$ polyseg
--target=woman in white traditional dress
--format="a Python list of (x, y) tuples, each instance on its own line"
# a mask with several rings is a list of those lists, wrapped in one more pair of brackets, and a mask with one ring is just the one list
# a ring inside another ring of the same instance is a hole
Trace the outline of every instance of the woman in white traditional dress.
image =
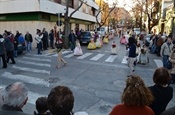
[(83, 54), (79, 40), (77, 38), (76, 42), (76, 46), (74, 50), (74, 55), (79, 56), (79, 55), (83, 55)]
[(97, 48), (101, 48), (102, 45), (99, 37), (96, 39), (96, 46)]

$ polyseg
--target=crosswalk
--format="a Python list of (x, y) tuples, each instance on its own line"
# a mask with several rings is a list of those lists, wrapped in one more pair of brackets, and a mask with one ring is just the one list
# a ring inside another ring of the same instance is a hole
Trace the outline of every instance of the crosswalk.
[[(0, 89), (3, 88), (4, 88), (10, 83), (6, 81), (16, 82), (14, 81), (20, 81), (30, 85), (30, 86), (39, 87), (43, 88), (44, 87), (49, 89), (50, 85), (49, 81), (45, 80), (42, 76), (46, 76), (51, 74), (52, 67), (51, 64), (52, 57), (57, 57), (57, 53), (55, 52), (53, 53), (48, 53), (40, 55), (34, 54), (27, 54), (18, 59), (17, 60), (17, 64), (15, 65), (11, 65), (11, 68), (15, 71), (17, 71), (17, 73), (15, 73), (9, 70), (10, 71), (4, 71), (0, 76)], [(73, 58), (78, 60), (82, 60), (86, 59), (87, 60), (96, 62), (97, 61), (104, 61), (104, 63), (114, 63), (118, 60), (121, 64), (127, 64), (127, 58), (125, 55), (121, 60), (121, 62), (118, 58), (117, 59), (118, 55), (111, 55), (107, 53), (93, 53), (89, 52), (85, 53), (81, 56), (74, 56), (72, 52), (68, 51), (63, 51), (62, 53), (64, 58)], [(33, 104), (35, 104), (35, 102), (37, 98), (42, 96), (46, 96), (48, 94), (43, 94), (42, 91), (37, 92), (32, 90), (34, 90), (35, 89), (30, 89), (29, 92), (29, 99), (28, 103)], [(155, 59), (152, 61), (154, 61), (157, 67), (162, 67), (162, 61), (159, 59)], [(18, 71), (23, 71), (23, 73), (18, 73)], [(24, 74), (27, 73), (29, 74)]]
[[(16, 59), (16, 62), (18, 62), (14, 65), (8, 65), (8, 69), (7, 67), (6, 71), (3, 71), (0, 76), (0, 89), (6, 88), (5, 87), (8, 85), (14, 82), (21, 82), (25, 83), (28, 87), (29, 91), (28, 94), (28, 104), (31, 104), (35, 105), (35, 102), (38, 97), (48, 96), (46, 95), (49, 94), (45, 92), (49, 91), (48, 92), (50, 91), (50, 85), (49, 81), (45, 79), (46, 77), (44, 76), (47, 76), (51, 74), (51, 58), (49, 57), (42, 57), (35, 55), (33, 56), (29, 54), (27, 55), (23, 55), (25, 56)], [(41, 90), (36, 90), (38, 89), (42, 89), (46, 90), (44, 92)], [(9, 69), (10, 68), (12, 69)]]

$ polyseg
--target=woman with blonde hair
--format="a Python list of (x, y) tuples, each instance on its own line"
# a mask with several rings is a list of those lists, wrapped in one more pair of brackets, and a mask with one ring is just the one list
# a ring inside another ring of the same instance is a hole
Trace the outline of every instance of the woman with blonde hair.
[(142, 79), (138, 76), (130, 76), (126, 81), (126, 86), (123, 92), (122, 97), (122, 104), (119, 104), (115, 106), (109, 115), (154, 115), (154, 112), (147, 106), (150, 105), (153, 100), (153, 97), (150, 91), (145, 85)]

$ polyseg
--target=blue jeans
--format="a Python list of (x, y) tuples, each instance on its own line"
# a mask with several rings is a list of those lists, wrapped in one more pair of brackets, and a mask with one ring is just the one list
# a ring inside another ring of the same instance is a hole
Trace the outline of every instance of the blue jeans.
[(41, 54), (41, 51), (40, 53), (41, 49), (41, 44), (42, 46), (41, 42), (39, 43), (37, 43), (38, 53), (39, 54)]
[(163, 55), (163, 67), (167, 68), (166, 65), (167, 62), (169, 57), (168, 55)]
[(32, 49), (32, 43), (30, 42), (26, 42), (26, 49), (27, 51), (31, 51)]
[(17, 57), (17, 50), (14, 50), (14, 57)]

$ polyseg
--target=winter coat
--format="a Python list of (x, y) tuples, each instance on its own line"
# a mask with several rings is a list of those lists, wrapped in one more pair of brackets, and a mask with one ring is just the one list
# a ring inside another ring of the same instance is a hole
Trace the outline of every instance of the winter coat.
[(14, 50), (14, 46), (12, 42), (11, 42), (9, 38), (5, 38), (5, 45), (6, 51), (13, 51)]
[(5, 53), (5, 39), (4, 38), (0, 38), (0, 55), (6, 54)]
[(160, 55), (163, 56), (164, 55), (168, 55), (169, 56), (172, 50), (173, 46), (172, 42), (169, 46), (167, 42), (165, 42), (161, 47)]

